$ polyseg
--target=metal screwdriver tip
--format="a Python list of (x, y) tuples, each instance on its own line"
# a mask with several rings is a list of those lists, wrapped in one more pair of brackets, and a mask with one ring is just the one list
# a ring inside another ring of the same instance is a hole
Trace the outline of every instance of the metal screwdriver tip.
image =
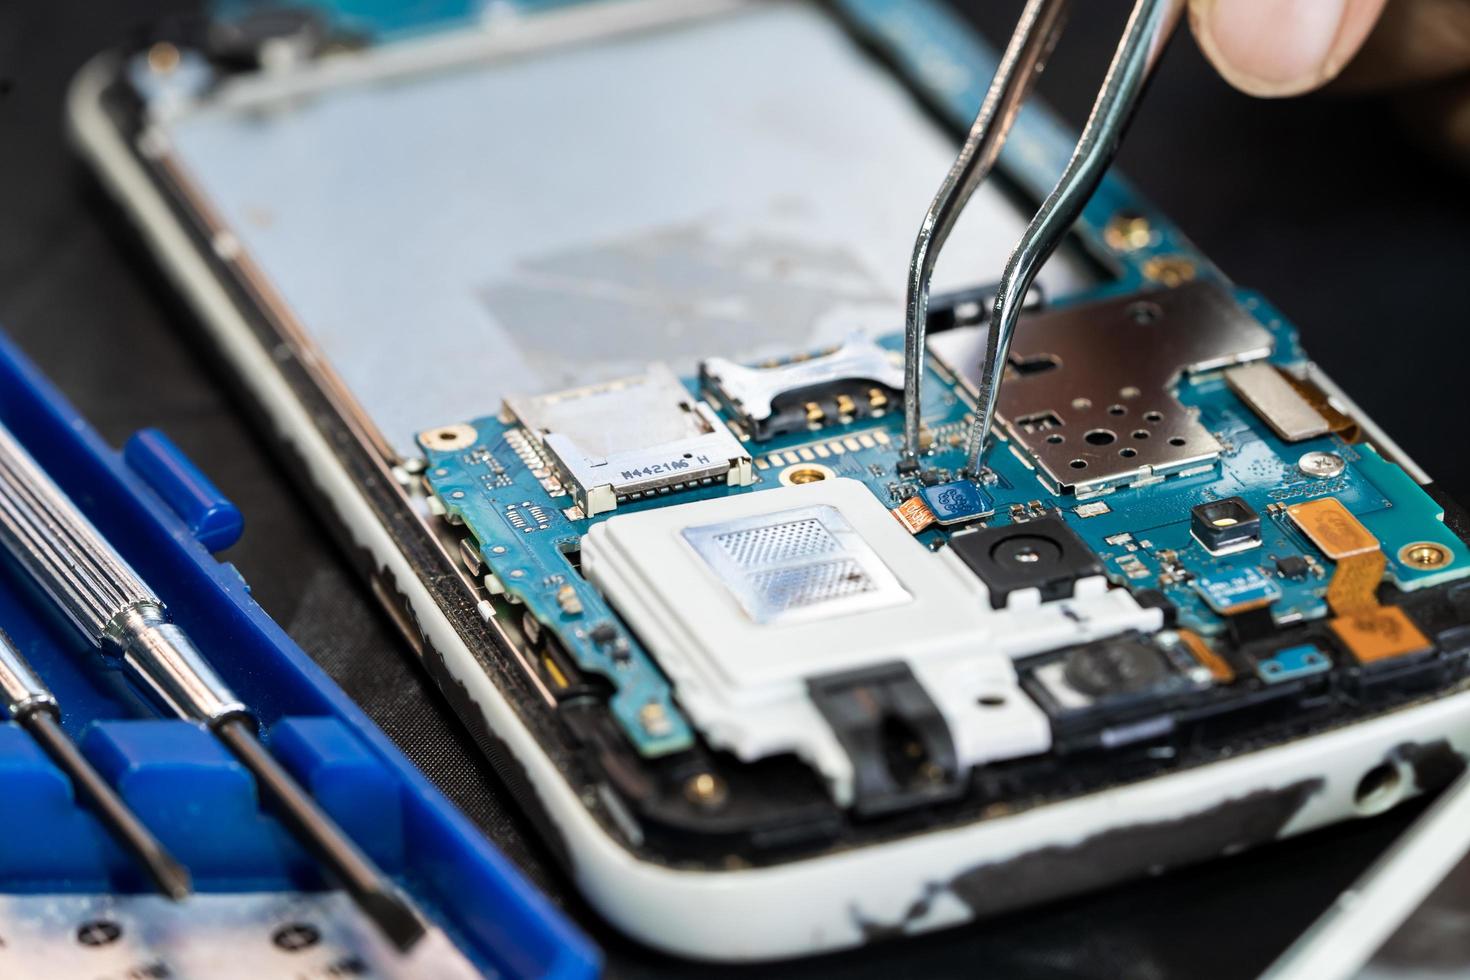
[[(119, 661), (138, 686), (180, 716), (206, 724), (254, 776), (283, 821), (340, 880), (358, 904), (400, 950), (407, 950), (424, 934), (426, 928), (408, 901), (257, 741), (253, 724), (244, 719), (248, 708), (235, 697), (182, 628), (171, 620), (158, 596), (4, 427), (0, 424), (0, 544), (40, 586), (101, 656)], [(3, 658), (0, 667), (0, 693), (11, 706), (44, 702), (54, 707), (54, 698), (25, 670), (15, 670), (19, 658)]]
[(177, 902), (192, 894), (192, 883), (188, 870), (174, 858), (145, 826), (105, 779), (96, 771), (61, 729), (55, 717), (47, 710), (34, 710), (23, 713), (18, 720), (71, 780), (79, 793), (94, 810), (107, 828), (141, 863), (162, 893)]
[(257, 739), (250, 723), (238, 717), (227, 719), (214, 726), (216, 735), (252, 774), (285, 823), (311, 849), (320, 862), (332, 872), (360, 908), (401, 952), (409, 950), (426, 932), (423, 921), (391, 882), (327, 815)]

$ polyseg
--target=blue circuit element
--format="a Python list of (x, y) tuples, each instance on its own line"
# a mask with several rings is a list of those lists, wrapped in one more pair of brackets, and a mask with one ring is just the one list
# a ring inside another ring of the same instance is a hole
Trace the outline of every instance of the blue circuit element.
[(1194, 586), (1212, 609), (1224, 616), (1273, 602), (1281, 598), (1282, 592), (1279, 586), (1253, 565), (1228, 572), (1199, 576), (1194, 581)]
[(922, 498), (940, 525), (952, 525), (990, 516), (996, 511), (993, 501), (977, 484), (968, 480), (960, 480), (923, 488), (921, 492)]
[(1256, 665), (1256, 673), (1266, 684), (1277, 684), (1329, 671), (1333, 664), (1328, 655), (1313, 644), (1301, 644), (1279, 650), (1273, 656), (1261, 659)]
[[(254, 709), (270, 749), (316, 795), (323, 808), (393, 876), (482, 972), (503, 977), (590, 977), (597, 972), (597, 951), (418, 770), (252, 599), (238, 571), (209, 554), (237, 534), (229, 504), (171, 444), (150, 436), (134, 442), (126, 458), (108, 447), (6, 338), (0, 334), (0, 419), (158, 594), (229, 686)], [(60, 700), (65, 730), (171, 851), (186, 861), (198, 891), (283, 890), (323, 887), (318, 867), (262, 803), (251, 778), (221, 744), (196, 724), (157, 716), (5, 562), (0, 562), (0, 624)], [(67, 779), (16, 723), (0, 720), (0, 800), (24, 802), (8, 808), (0, 844), (0, 893), (149, 891), (136, 865), (74, 793)]]

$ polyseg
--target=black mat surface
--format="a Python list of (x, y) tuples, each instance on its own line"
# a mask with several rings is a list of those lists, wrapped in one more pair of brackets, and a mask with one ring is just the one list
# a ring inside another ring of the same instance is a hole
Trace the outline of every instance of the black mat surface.
[[(189, 6), (156, 0), (121, 4), (67, 0), (0, 3), (0, 322), (107, 438), (117, 444), (139, 426), (162, 426), (214, 478), (248, 515), (247, 535), (228, 555), (252, 584), (257, 598), (467, 813), (606, 947), (614, 976), (670, 976), (685, 972), (787, 976), (1254, 977), (1408, 823), (1408, 810), (1113, 890), (916, 941), (760, 970), (712, 970), (662, 958), (617, 937), (576, 899), (419, 672), (263, 441), (243, 420), (217, 370), (190, 339), (188, 319), (67, 149), (63, 132), (64, 87), (80, 63), (152, 17)], [(1462, 500), (1470, 496), (1465, 341), (1470, 295), (1470, 180), (1442, 169), (1399, 134), (1392, 105), (1323, 98), (1265, 104), (1235, 94), (1215, 79), (1186, 39), (1171, 51), (1122, 156), (1123, 170), (1237, 281), (1263, 290), (1299, 325), (1314, 357), (1438, 479)], [(1120, 4), (1078, 4), (1071, 38), (1054, 61), (1045, 90), (1074, 121), (1085, 109), (1119, 25)], [(973, 15), (990, 36), (1004, 36), (1017, 3), (973, 2)]]

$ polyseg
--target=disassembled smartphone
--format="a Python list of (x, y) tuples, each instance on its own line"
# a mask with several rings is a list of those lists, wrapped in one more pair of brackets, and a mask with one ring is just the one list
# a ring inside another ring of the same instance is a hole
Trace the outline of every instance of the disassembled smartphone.
[(1011, 351), (993, 447), (977, 480), (961, 478), (992, 281), (1072, 144), (1050, 115), (1029, 107), (941, 261), (924, 382), (921, 467), (900, 468), (904, 275), (918, 220), (995, 68), (995, 56), (938, 3), (909, 1), (612, 0), (493, 8), (484, 20), (368, 45), (322, 17), (278, 17), (120, 51), (85, 68), (69, 100), (76, 141), (152, 248), (451, 701), (594, 905), (635, 938), (687, 956), (747, 960), (809, 953), (938, 928), (1389, 808), (1470, 747), (1470, 551), (1428, 478), (1308, 358), (1277, 311), (1231, 283), (1119, 178), (1105, 179), (1068, 244), (1048, 265)]

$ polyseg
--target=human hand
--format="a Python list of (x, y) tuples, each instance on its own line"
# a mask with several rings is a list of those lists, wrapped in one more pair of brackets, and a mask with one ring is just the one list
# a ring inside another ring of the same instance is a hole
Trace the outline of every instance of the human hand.
[(1470, 0), (1189, 0), (1190, 21), (1199, 45), (1211, 62), (1232, 85), (1250, 94), (1267, 97), (1299, 95), (1335, 81), (1334, 87), (1399, 93), (1416, 130), (1432, 142), (1449, 149), (1461, 164), (1470, 168)]

